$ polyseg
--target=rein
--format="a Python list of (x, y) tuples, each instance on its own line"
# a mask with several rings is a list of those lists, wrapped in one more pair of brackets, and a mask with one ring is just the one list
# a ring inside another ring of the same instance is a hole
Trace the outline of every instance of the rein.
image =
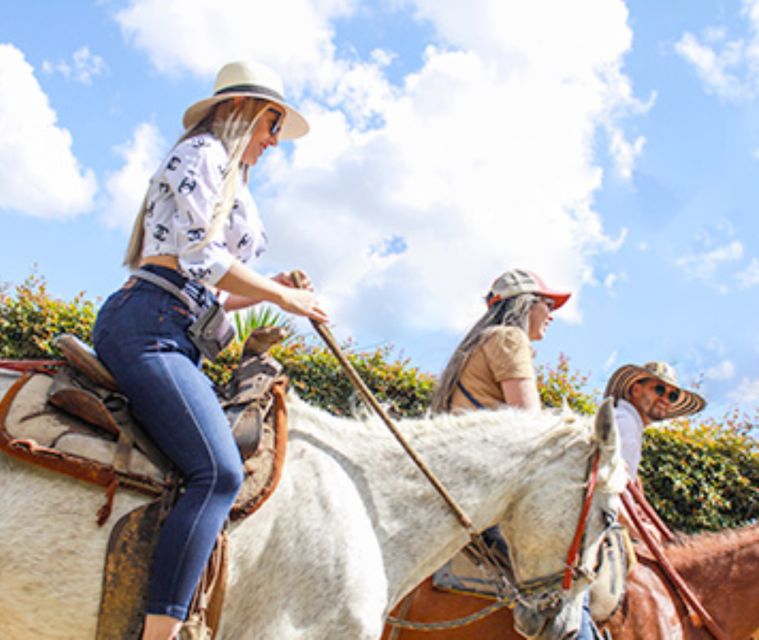
[[(494, 560), (488, 546), (478, 544), (480, 540), (474, 541), (475, 549), (469, 548), (480, 563), (496, 567), (502, 580), (496, 582), (499, 593), (498, 600), (474, 613), (463, 617), (437, 622), (418, 622), (387, 615), (386, 623), (394, 627), (419, 631), (436, 631), (466, 626), (487, 617), (505, 606), (513, 609), (516, 604), (540, 610), (557, 606), (562, 599), (557, 587), (560, 583), (564, 591), (571, 589), (572, 582), (579, 570), (575, 566), (581, 555), (582, 543), (590, 512), (590, 508), (597, 484), (600, 450), (596, 448), (588, 470), (587, 484), (583, 505), (573, 539), (566, 558), (566, 568), (562, 571), (521, 584), (517, 582), (509, 565)], [(403, 602), (410, 604), (411, 593)]]
[(575, 571), (575, 567), (580, 555), (583, 539), (589, 516), (592, 501), (597, 483), (599, 462), (600, 458), (600, 449), (596, 448), (588, 480), (586, 491), (585, 498), (578, 523), (572, 543), (569, 548), (566, 560), (566, 567), (562, 582), (562, 588), (566, 591), (570, 589), (574, 578)]
[[(705, 626), (709, 633), (718, 640), (728, 640), (728, 636), (705, 608), (666, 556), (662, 548), (647, 529), (636, 509), (636, 504), (642, 507), (648, 504), (644, 496), (632, 482), (628, 482), (627, 488), (631, 493), (623, 492), (621, 497), (627, 513), (647, 546), (653, 554), (662, 570), (682, 599), (689, 613), (689, 618), (695, 627)], [(648, 508), (653, 511), (649, 504)]]
[(5, 369), (22, 373), (30, 371), (35, 371), (47, 373), (52, 372), (53, 368), (62, 366), (66, 364), (65, 360), (42, 359), (40, 360), (14, 360), (0, 359), (0, 369)]

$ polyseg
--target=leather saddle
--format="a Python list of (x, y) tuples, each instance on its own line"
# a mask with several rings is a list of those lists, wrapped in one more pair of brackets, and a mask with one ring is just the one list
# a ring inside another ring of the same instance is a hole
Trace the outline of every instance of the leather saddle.
[[(29, 462), (106, 487), (108, 500), (98, 513), (98, 523), (102, 525), (107, 520), (116, 488), (122, 486), (156, 497), (182, 482), (173, 466), (132, 417), (127, 399), (119, 391), (116, 381), (91, 348), (73, 335), (63, 334), (57, 338), (56, 343), (68, 364), (52, 374), (48, 371), (30, 372), (21, 377), (0, 402), (0, 450)], [(239, 366), (228, 384), (217, 391), (235, 437), (244, 464), (246, 480), (231, 515), (235, 519), (251, 513), (269, 494), (283, 462), (286, 431), (284, 396), (287, 381), (278, 362), (266, 352), (285, 335), (280, 327), (267, 327), (254, 332), (246, 343)]]

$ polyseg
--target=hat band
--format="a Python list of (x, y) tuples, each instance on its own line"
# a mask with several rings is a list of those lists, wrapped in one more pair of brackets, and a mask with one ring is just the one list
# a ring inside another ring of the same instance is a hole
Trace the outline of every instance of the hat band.
[(265, 86), (250, 84), (239, 84), (223, 88), (215, 92), (214, 95), (218, 95), (228, 93), (237, 93), (242, 92), (260, 94), (271, 97), (280, 102), (285, 102), (283, 96), (277, 92)]

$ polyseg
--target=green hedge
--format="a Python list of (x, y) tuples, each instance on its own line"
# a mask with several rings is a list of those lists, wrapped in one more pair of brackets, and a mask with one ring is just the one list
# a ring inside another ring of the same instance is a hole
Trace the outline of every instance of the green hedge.
[[(312, 344), (299, 335), (282, 344), (276, 345), (271, 349), (272, 355), (282, 364), (292, 386), (303, 400), (337, 415), (349, 415), (357, 409), (358, 395), (337, 360), (326, 347)], [(435, 380), (432, 376), (421, 372), (407, 360), (393, 359), (391, 348), (385, 347), (367, 351), (357, 351), (348, 343), (340, 346), (349, 361), (386, 409), (392, 416), (421, 416), (428, 408)], [(211, 379), (222, 384), (228, 381), (241, 353), (240, 343), (232, 345), (220, 355), (215, 363), (205, 362), (204, 369)]]
[(15, 288), (15, 295), (9, 294), (7, 285), (0, 288), (0, 358), (7, 359), (47, 358), (60, 356), (51, 343), (57, 334), (66, 332), (77, 335), (89, 343), (96, 313), (96, 303), (85, 298), (83, 292), (68, 302), (48, 296), (45, 279), (33, 274)]
[(694, 418), (675, 420), (661, 428), (653, 427), (644, 431), (643, 452), (639, 474), (651, 503), (671, 528), (688, 532), (735, 527), (757, 519), (759, 515), (759, 442), (747, 433), (748, 422), (733, 423), (728, 416), (724, 422), (719, 424), (710, 420), (700, 422)]
[[(753, 421), (744, 416), (732, 414), (720, 421), (692, 419), (680, 419), (662, 427), (647, 429), (644, 435), (640, 475), (652, 504), (672, 528), (689, 532), (734, 527), (756, 519), (759, 514), (759, 444), (753, 435)], [(0, 358), (16, 359), (58, 357), (51, 340), (60, 332), (74, 333), (89, 343), (97, 305), (80, 294), (68, 302), (49, 296), (44, 278), (34, 275), (10, 292), (8, 287), (0, 288)], [(297, 336), (272, 350), (274, 355), (282, 362), (294, 388), (307, 401), (338, 415), (353, 412), (356, 401), (355, 392), (335, 359), (326, 348)], [(395, 415), (418, 416), (426, 411), (434, 388), (435, 378), (419, 371), (407, 360), (394, 358), (389, 347), (360, 352), (349, 343), (343, 345), (350, 360), (379, 399)], [(538, 379), (541, 398), (546, 406), (561, 406), (564, 398), (575, 411), (589, 415), (596, 410), (599, 392), (586, 390), (587, 378), (571, 368), (569, 359), (562, 354), (555, 366), (538, 368)], [(219, 356), (216, 362), (204, 362), (205, 371), (217, 382), (227, 381), (239, 357), (241, 346), (237, 342)]]

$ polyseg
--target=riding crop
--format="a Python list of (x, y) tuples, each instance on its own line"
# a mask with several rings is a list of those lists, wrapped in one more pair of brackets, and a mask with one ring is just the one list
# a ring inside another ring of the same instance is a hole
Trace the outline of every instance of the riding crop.
[[(311, 324), (344, 369), (349, 379), (365, 401), (369, 404), (390, 430), (396, 439), (449, 506), (463, 526), (474, 539), (479, 535), (475, 530), (471, 520), (409, 443), (384, 409), (340, 348), (329, 328), (323, 323), (310, 319)], [(300, 272), (294, 270), (290, 275), (297, 288), (304, 288)]]

